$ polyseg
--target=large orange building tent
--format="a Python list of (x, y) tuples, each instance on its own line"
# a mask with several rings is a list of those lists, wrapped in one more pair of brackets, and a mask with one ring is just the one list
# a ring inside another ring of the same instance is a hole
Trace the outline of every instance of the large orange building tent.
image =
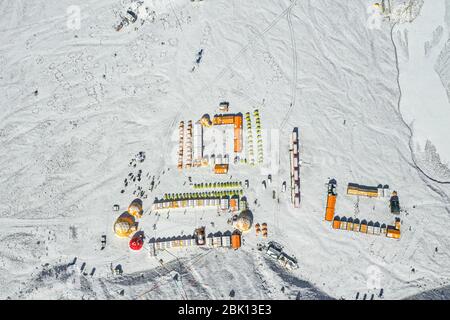
[(241, 152), (243, 148), (242, 141), (242, 128), (243, 120), (242, 115), (238, 116), (235, 116), (234, 119), (234, 152)]
[(234, 152), (238, 153), (243, 151), (242, 150), (243, 145), (242, 140), (242, 132), (243, 118), (242, 114), (238, 113), (240, 114), (214, 115), (213, 122), (212, 120), (213, 125), (234, 125)]
[(325, 218), (326, 221), (332, 221), (335, 213), (336, 195), (333, 195), (329, 194), (327, 200), (327, 204)]
[(337, 197), (336, 188), (336, 180), (332, 179), (331, 179), (328, 184), (328, 193), (326, 211), (325, 216), (325, 220), (328, 221), (332, 221), (335, 213), (336, 197)]
[(361, 185), (354, 183), (349, 183), (347, 189), (347, 194), (350, 195), (362, 196), (371, 197), (378, 197), (379, 195), (378, 188), (376, 187)]

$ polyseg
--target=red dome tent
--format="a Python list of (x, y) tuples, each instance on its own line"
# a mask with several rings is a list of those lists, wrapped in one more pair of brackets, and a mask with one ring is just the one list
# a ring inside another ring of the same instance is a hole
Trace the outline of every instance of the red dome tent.
[(143, 245), (143, 241), (142, 237), (138, 236), (135, 236), (130, 240), (129, 245), (130, 249), (136, 251), (138, 251), (142, 249)]

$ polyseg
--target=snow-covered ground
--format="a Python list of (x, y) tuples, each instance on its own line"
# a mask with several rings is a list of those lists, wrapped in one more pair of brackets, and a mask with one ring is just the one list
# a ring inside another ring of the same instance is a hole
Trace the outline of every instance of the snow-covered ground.
[[(87, 0), (73, 7), (73, 1), (4, 1), (0, 7), (0, 100), (0, 271), (0, 297), (36, 299), (162, 299), (230, 298), (293, 299), (355, 298), (384, 292), (382, 299), (449, 297), (450, 259), (449, 247), (450, 179), (447, 166), (450, 156), (446, 142), (449, 105), (448, 97), (450, 73), (448, 61), (449, 1), (425, 0), (416, 19), (393, 26), (386, 20), (377, 28), (368, 28), (370, 1), (292, 0), (211, 1), (193, 2), (187, 0), (143, 1), (154, 13), (141, 16), (136, 23), (115, 30), (131, 1)], [(299, 269), (288, 273), (255, 248), (261, 240), (252, 231), (243, 235), (244, 245), (240, 250), (174, 249), (151, 258), (146, 251), (130, 252), (127, 241), (114, 236), (111, 225), (133, 199), (137, 184), (147, 191), (140, 226), (148, 238), (191, 234), (195, 227), (206, 226), (207, 233), (230, 230), (226, 214), (219, 215), (213, 210), (154, 212), (150, 210), (153, 199), (167, 193), (191, 192), (188, 176), (194, 183), (250, 179), (250, 188), (245, 192), (256, 223), (268, 223), (269, 239), (279, 242), (298, 259)], [(198, 120), (204, 113), (214, 114), (220, 101), (230, 101), (231, 113), (260, 110), (262, 126), (267, 130), (265, 156), (270, 161), (264, 170), (244, 165), (232, 166), (226, 177), (215, 177), (209, 169), (176, 170), (178, 121)], [(359, 211), (355, 209), (357, 198), (344, 195), (347, 182), (371, 185), (386, 184), (399, 193), (402, 209), (402, 238), (398, 240), (334, 230), (324, 219), (328, 178), (335, 178), (338, 183), (337, 215), (393, 223), (386, 199), (359, 199)], [(282, 181), (289, 181), (289, 137), (294, 126), (300, 128), (302, 208), (292, 209), (288, 192), (280, 194)], [(134, 168), (128, 164), (140, 150), (146, 152), (146, 160)], [(124, 187), (124, 179), (142, 169), (142, 180)], [(260, 183), (271, 173), (274, 181), (265, 191)], [(204, 56), (198, 67), (194, 59), (201, 48)], [(107, 248), (100, 250), (101, 235), (107, 235)], [(120, 264), (124, 275), (113, 275), (112, 269)], [(149, 185), (154, 176), (157, 187), (150, 192)], [(118, 214), (111, 209), (116, 202), (122, 208)], [(76, 19), (78, 10), (81, 18), (78, 28)], [(280, 201), (271, 198), (274, 189)]]
[(450, 173), (448, 166), (450, 159), (450, 148), (447, 140), (448, 128), (450, 121), (450, 88), (448, 80), (449, 54), (448, 42), (449, 36), (448, 27), (449, 19), (450, 1), (441, 1), (425, 1), (420, 14), (413, 22), (396, 26), (393, 31), (395, 40), (401, 50), (399, 52), (400, 85), (402, 94), (400, 105), (405, 120), (411, 128), (413, 133), (412, 146), (418, 158), (420, 166), (429, 174), (439, 180), (450, 182)]

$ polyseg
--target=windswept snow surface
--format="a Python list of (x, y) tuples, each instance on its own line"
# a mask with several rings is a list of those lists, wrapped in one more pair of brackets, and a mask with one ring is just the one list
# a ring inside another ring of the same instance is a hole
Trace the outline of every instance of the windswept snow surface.
[(450, 85), (449, 81), (450, 75), (450, 56), (448, 44), (449, 34), (449, 19), (450, 1), (439, 0), (437, 1), (425, 1), (420, 14), (412, 23), (407, 23), (396, 26), (393, 31), (395, 40), (399, 48), (399, 56), (400, 84), (402, 93), (400, 108), (405, 120), (412, 129), (413, 134), (412, 145), (418, 159), (418, 163), (428, 175), (440, 181), (450, 183), (450, 171), (448, 166), (450, 159), (450, 147), (448, 141), (448, 137), (450, 118)]
[[(443, 83), (448, 84), (447, 50), (448, 27), (442, 18), (443, 1), (425, 1), (423, 10), (414, 22), (397, 25), (391, 38), (392, 25), (386, 20), (376, 29), (367, 28), (370, 1), (206, 0), (198, 4), (187, 0), (145, 1), (152, 13), (118, 31), (114, 30), (131, 1), (86, 0), (73, 7), (73, 1), (3, 1), (0, 7), (0, 111), (0, 298), (38, 299), (230, 299), (312, 299), (369, 297), (383, 289), (383, 299), (400, 299), (428, 292), (425, 297), (444, 297), (450, 276), (450, 219), (450, 186), (429, 179), (417, 168), (438, 155), (447, 162), (445, 138), (450, 131), (444, 126), (448, 103)], [(269, 239), (282, 243), (286, 252), (297, 257), (299, 269), (288, 273), (255, 248), (260, 239), (252, 231), (244, 235), (241, 250), (173, 249), (151, 258), (145, 249), (137, 253), (129, 251), (127, 241), (113, 236), (112, 223), (134, 198), (135, 182), (124, 188), (124, 180), (130, 172), (143, 171), (141, 185), (147, 193), (139, 226), (149, 238), (191, 234), (196, 226), (206, 225), (206, 233), (229, 230), (227, 215), (208, 210), (151, 213), (153, 199), (166, 193), (190, 192), (188, 176), (195, 182), (225, 181), (231, 178), (213, 176), (208, 169), (176, 171), (178, 121), (197, 120), (205, 113), (214, 114), (220, 101), (229, 100), (232, 113), (260, 109), (262, 126), (270, 132), (263, 142), (280, 141), (268, 148), (266, 170), (243, 165), (231, 168), (232, 180), (250, 179), (250, 188), (245, 191), (256, 222), (269, 224)], [(338, 185), (337, 215), (393, 224), (386, 200), (360, 198), (358, 212), (356, 198), (344, 195), (347, 182), (372, 185), (387, 184), (399, 193), (402, 209), (402, 238), (398, 240), (334, 230), (323, 220), (328, 178), (336, 178)], [(301, 172), (302, 208), (293, 209), (287, 192), (280, 194), (282, 181), (289, 181), (289, 138), (293, 127), (299, 127), (302, 163)], [(411, 121), (414, 146), (428, 140), (436, 149), (435, 155), (418, 156), (410, 151)], [(133, 169), (128, 163), (139, 151), (146, 152), (146, 160)], [(271, 172), (274, 182), (264, 191), (260, 182)], [(397, 41), (408, 30), (408, 50)], [(155, 177), (158, 186), (150, 193), (148, 176)], [(202, 62), (197, 66), (195, 61), (198, 50), (204, 49)], [(100, 251), (102, 234), (107, 236), (107, 247)], [(120, 265), (124, 275), (113, 275), (112, 269)], [(431, 176), (437, 173), (428, 166), (421, 169)], [(280, 197), (279, 203), (271, 198), (274, 189)], [(439, 180), (445, 178), (445, 167), (441, 167)], [(122, 211), (113, 212), (112, 205), (119, 204)], [(77, 29), (76, 12), (82, 17)], [(424, 39), (430, 43), (425, 52)]]

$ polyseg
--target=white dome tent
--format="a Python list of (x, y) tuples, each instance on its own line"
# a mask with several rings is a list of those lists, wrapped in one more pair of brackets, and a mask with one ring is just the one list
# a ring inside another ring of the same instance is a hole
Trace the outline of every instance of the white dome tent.
[(238, 215), (236, 220), (234, 222), (234, 227), (242, 232), (246, 232), (250, 230), (252, 226), (253, 220), (253, 215), (251, 211), (249, 210), (244, 210)]

